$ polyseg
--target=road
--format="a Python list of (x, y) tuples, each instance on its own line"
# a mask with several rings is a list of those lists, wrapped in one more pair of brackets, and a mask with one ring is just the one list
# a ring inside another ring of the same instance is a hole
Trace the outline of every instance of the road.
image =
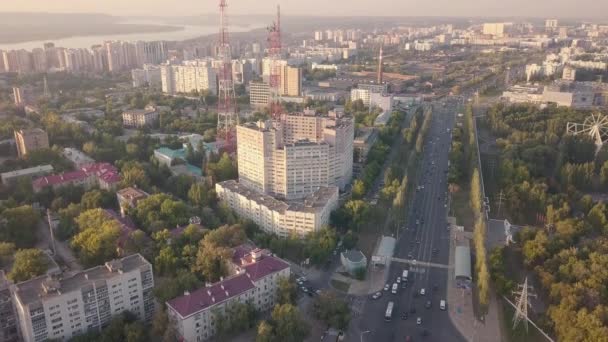
[[(407, 227), (400, 232), (395, 253), (395, 258), (404, 259), (392, 262), (389, 271), (389, 278), (392, 283), (405, 269), (410, 269), (409, 286), (404, 289), (400, 288), (397, 296), (385, 291), (379, 300), (367, 299), (362, 317), (356, 322), (359, 333), (369, 331), (358, 336), (351, 336), (352, 341), (405, 341), (405, 336), (410, 336), (414, 340), (421, 340), (423, 331), (428, 331), (425, 341), (466, 341), (453, 325), (447, 311), (439, 310), (439, 301), (446, 298), (449, 257), (449, 232), (447, 228), (447, 210), (446, 205), (448, 156), (451, 140), (451, 131), (460, 102), (454, 99), (445, 106), (437, 102), (433, 104), (433, 120), (425, 141), (423, 153), (418, 165), (417, 182), (412, 188), (425, 187), (415, 192), (412, 203), (409, 207)], [(394, 301), (396, 306), (390, 323), (383, 320), (388, 301)], [(414, 297), (414, 292), (419, 293), (423, 287), (427, 295)], [(425, 303), (430, 300), (432, 305), (430, 309), (425, 309)], [(410, 316), (405, 321), (401, 317), (405, 311)], [(416, 321), (419, 316), (422, 320), (422, 324), (418, 326)]]

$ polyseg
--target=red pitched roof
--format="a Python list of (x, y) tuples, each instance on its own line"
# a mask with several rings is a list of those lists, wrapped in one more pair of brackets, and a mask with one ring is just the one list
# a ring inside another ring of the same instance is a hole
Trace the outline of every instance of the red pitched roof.
[(268, 255), (264, 255), (261, 259), (256, 262), (252, 263), (248, 265), (244, 266), (245, 271), (249, 276), (252, 281), (256, 281), (273, 273), (281, 271), (287, 268), (289, 268), (289, 264), (277, 258)]
[(79, 170), (53, 175), (46, 176), (35, 179), (32, 184), (35, 189), (39, 189), (47, 186), (51, 186), (84, 180), (89, 177), (95, 177), (107, 183), (115, 183), (120, 181), (121, 179), (117, 169), (112, 165), (108, 163), (96, 163), (83, 166)]
[(167, 304), (176, 311), (184, 318), (211, 306), (224, 301), (229, 298), (239, 295), (256, 287), (246, 274), (239, 274), (235, 276), (216, 283), (209, 287), (203, 287), (196, 290), (189, 294), (186, 294), (168, 301)]

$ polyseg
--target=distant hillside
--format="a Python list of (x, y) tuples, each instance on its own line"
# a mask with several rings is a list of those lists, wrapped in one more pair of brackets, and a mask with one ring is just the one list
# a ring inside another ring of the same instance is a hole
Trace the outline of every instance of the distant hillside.
[(135, 24), (118, 24), (123, 18), (100, 14), (61, 14), (39, 13), (0, 13), (0, 44), (4, 44), (17, 43), (38, 40), (49, 40), (70, 37), (76, 35), (98, 35), (155, 32), (173, 31), (181, 29), (181, 27), (169, 25)]

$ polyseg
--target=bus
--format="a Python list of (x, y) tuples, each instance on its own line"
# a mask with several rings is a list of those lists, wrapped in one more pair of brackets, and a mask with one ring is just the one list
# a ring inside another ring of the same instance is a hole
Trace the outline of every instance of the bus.
[(390, 301), (387, 306), (385, 316), (385, 321), (390, 322), (392, 318), (392, 315), (394, 304), (392, 301)]

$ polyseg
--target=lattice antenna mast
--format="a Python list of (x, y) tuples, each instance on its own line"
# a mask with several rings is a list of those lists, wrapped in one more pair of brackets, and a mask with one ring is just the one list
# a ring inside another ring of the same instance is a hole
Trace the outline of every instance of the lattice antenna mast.
[(235, 92), (232, 71), (232, 67), (231, 48), (229, 42), (228, 24), (226, 14), (227, 3), (226, 0), (220, 0), (219, 4), (220, 14), (220, 26), (218, 46), (218, 57), (219, 61), (218, 76), (218, 113), (217, 134), (218, 138), (224, 139), (226, 146), (232, 146), (235, 127), (238, 123), (238, 116), (236, 113)]
[(383, 45), (380, 46), (378, 62), (377, 79), (377, 83), (378, 85), (382, 84), (383, 80)]
[(271, 96), (270, 101), (270, 113), (273, 119), (279, 119), (282, 112), (282, 109), (280, 101), (280, 89), (282, 69), (281, 59), (282, 43), (281, 33), (280, 10), (280, 5), (277, 5), (277, 16), (275, 22), (268, 28), (269, 34), (268, 38), (269, 50), (270, 67), (269, 84)]
[(529, 300), (530, 297), (536, 297), (536, 294), (531, 293), (532, 287), (528, 285), (528, 280), (526, 276), (524, 284), (518, 284), (518, 290), (512, 293), (517, 297), (516, 308), (515, 306), (516, 311), (513, 318), (513, 329), (515, 329), (520, 322), (523, 321), (525, 326), (526, 332), (528, 331), (528, 307), (531, 307)]

